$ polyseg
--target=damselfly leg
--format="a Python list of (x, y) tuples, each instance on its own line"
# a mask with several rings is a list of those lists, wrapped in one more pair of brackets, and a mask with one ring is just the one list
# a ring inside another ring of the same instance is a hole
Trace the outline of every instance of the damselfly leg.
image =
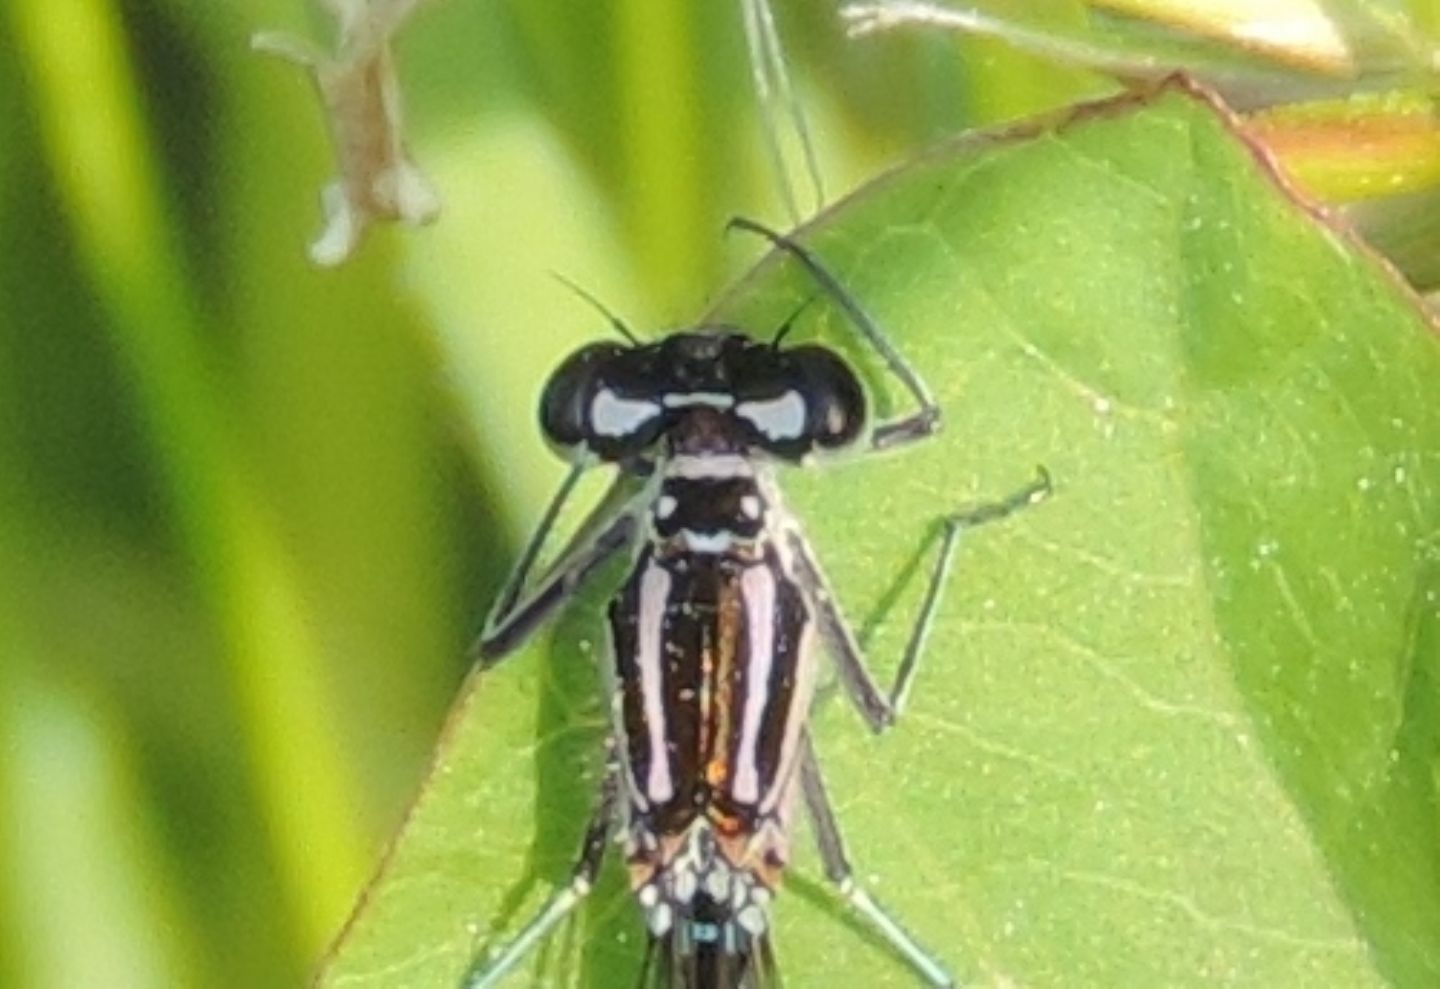
[(887, 694), (872, 676), (852, 624), (845, 618), (821, 566), (804, 537), (796, 530), (790, 531), (787, 541), (815, 607), (820, 635), (837, 668), (840, 681), (867, 725), (877, 733), (892, 727), (907, 702), (950, 573), (961, 536), (967, 530), (999, 520), (1043, 500), (1051, 493), (1051, 480), (1043, 467), (1034, 481), (1004, 499), (980, 505), (944, 518), (943, 542), (928, 581), (919, 614), (915, 620), (894, 681)]
[(889, 698), (892, 715), (896, 717), (903, 711), (941, 599), (963, 533), (991, 522), (995, 522), (1046, 499), (1052, 492), (1051, 478), (1044, 467), (1039, 467), (1035, 478), (1031, 483), (998, 501), (980, 504), (945, 518), (942, 544), (930, 579), (922, 606), (901, 661)]
[[(585, 470), (585, 465), (581, 463), (571, 466), (560, 486), (549, 502), (539, 522), (533, 531), (520, 557), (512, 569), (501, 592), (487, 617), (485, 629), (487, 633), (513, 611), (539, 555), (552, 532), (560, 514), (579, 482)], [(474, 649), (479, 648), (478, 641)]]
[(488, 959), (478, 961), (462, 982), (463, 989), (492, 989), (548, 934), (576, 909), (591, 892), (600, 869), (617, 820), (619, 785), (616, 771), (613, 767), (606, 773), (597, 807), (585, 832), (579, 857), (573, 868), (570, 881), (554, 893), (541, 910), (500, 953)]
[(954, 987), (955, 981), (945, 970), (857, 880), (823, 779), (812, 740), (807, 729), (802, 740), (803, 749), (800, 769), (803, 798), (812, 823), (826, 876), (835, 886), (842, 897), (859, 911), (866, 919), (930, 985), (937, 987)]
[[(841, 681), (866, 722), (877, 733), (892, 725), (906, 703), (963, 531), (1000, 519), (1046, 498), (1052, 489), (1049, 475), (1042, 467), (1036, 480), (1008, 497), (945, 517), (942, 544), (896, 678), (888, 695), (881, 691), (869, 671), (851, 626), (844, 618), (820, 566), (803, 535), (794, 527), (788, 535), (789, 546), (811, 587), (820, 616), (820, 632), (836, 662)], [(878, 354), (920, 407), (915, 413), (875, 425), (870, 437), (871, 451), (887, 450), (932, 437), (940, 425), (941, 411), (924, 380), (865, 309), (816, 255), (794, 239), (746, 218), (734, 218), (730, 227), (756, 233), (796, 258)]]
[(569, 600), (602, 565), (632, 543), (639, 521), (633, 511), (623, 510), (601, 528), (591, 539), (573, 550), (544, 576), (531, 591), (523, 592), (527, 576), (562, 507), (578, 480), (580, 467), (572, 469), (555, 497), (506, 585), (505, 590), (471, 651), (472, 657), (484, 668), (492, 667), (512, 651)]

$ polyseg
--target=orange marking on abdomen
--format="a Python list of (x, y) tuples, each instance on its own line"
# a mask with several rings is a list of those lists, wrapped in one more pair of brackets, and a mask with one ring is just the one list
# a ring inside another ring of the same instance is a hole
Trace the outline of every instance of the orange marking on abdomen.
[(735, 700), (734, 681), (736, 673), (736, 649), (743, 613), (743, 602), (736, 579), (730, 574), (720, 582), (715, 618), (715, 647), (712, 654), (713, 664), (706, 672), (711, 685), (711, 708), (707, 713), (713, 720), (713, 730), (708, 733), (704, 774), (706, 782), (713, 787), (720, 788), (728, 784), (731, 774), (729, 755), (732, 734), (735, 730), (734, 707)]

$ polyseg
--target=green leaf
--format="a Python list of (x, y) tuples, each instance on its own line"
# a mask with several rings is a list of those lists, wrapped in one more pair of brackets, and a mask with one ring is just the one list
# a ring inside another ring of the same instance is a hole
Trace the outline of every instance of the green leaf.
[(1202, 80), (1235, 104), (1250, 108), (1306, 99), (1317, 99), (1361, 88), (1423, 86), (1429, 50), (1417, 28), (1403, 17), (1382, 18), (1362, 0), (1338, 0), (1322, 5), (1273, 0), (1086, 0), (1087, 16), (1057, 18), (1055, 3), (988, 2), (960, 6), (940, 0), (849, 0), (840, 11), (854, 36), (906, 27), (924, 27), (998, 39), (1016, 48), (1065, 65), (1097, 71), (1125, 81), (1158, 80), (1179, 70)]
[[(887, 737), (871, 738), (838, 694), (823, 700), (815, 718), (819, 746), (860, 876), (966, 983), (985, 985), (1433, 985), (1440, 976), (1440, 837), (1435, 768), (1440, 764), (1440, 553), (1440, 343), (1401, 283), (1368, 253), (1291, 200), (1225, 115), (1185, 86), (1173, 86), (1000, 137), (967, 137), (863, 190), (802, 233), (929, 378), (948, 416), (940, 439), (904, 454), (784, 475), (784, 485), (884, 677), (892, 673), (915, 611), (942, 512), (1014, 490), (1043, 462), (1057, 479), (1054, 499), (965, 540), (907, 718)], [(505, 941), (568, 873), (595, 791), (604, 716), (595, 667), (603, 652), (602, 605), (614, 570), (553, 631), (468, 688), (442, 741), (434, 774), (323, 978), (323, 986), (455, 986), (476, 952)], [(802, 826), (793, 878), (777, 905), (778, 945), (791, 986), (917, 986), (918, 980), (825, 889)], [(643, 935), (615, 860), (593, 898), (532, 961), (542, 985), (627, 986), (643, 952)], [(721, 312), (764, 333), (814, 290), (789, 261), (774, 258), (730, 295)], [(884, 410), (899, 411), (901, 398), (832, 310), (815, 305), (797, 330), (842, 345), (864, 369)]]

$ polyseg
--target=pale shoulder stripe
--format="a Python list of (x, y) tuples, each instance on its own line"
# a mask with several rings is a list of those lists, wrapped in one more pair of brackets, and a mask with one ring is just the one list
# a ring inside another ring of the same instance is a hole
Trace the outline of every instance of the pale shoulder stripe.
[(662, 567), (651, 563), (642, 576), (639, 595), (636, 663), (640, 678), (645, 718), (649, 741), (649, 762), (645, 790), (651, 801), (662, 804), (674, 795), (674, 787), (666, 741), (667, 725), (663, 686), (663, 627), (672, 580), (668, 572)]

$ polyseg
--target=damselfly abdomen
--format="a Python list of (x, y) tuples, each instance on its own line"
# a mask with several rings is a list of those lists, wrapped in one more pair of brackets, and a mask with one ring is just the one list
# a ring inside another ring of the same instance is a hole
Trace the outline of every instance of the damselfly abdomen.
[[(784, 510), (771, 468), (867, 442), (875, 450), (924, 439), (939, 426), (939, 410), (919, 377), (819, 260), (796, 242), (748, 221), (735, 221), (796, 256), (910, 392), (920, 409), (907, 417), (868, 428), (866, 398), (857, 376), (838, 354), (820, 345), (781, 346), (781, 336), (761, 341), (730, 327), (704, 327), (643, 344), (611, 317), (629, 343), (596, 343), (579, 350), (554, 373), (541, 398), (541, 429), (575, 464), (492, 613), (476, 649), (482, 664), (494, 664), (556, 612), (605, 561), (628, 549), (633, 563), (609, 610), (614, 755), (572, 879), (499, 955), (477, 964), (466, 985), (492, 987), (588, 894), (612, 838), (619, 838), (650, 941), (642, 983), (672, 989), (758, 989), (779, 984), (770, 935), (770, 906), (788, 862), (796, 801), (808, 811), (828, 877), (931, 986), (952, 986), (950, 977), (854, 879), (807, 727), (821, 648), (833, 658), (843, 687), (874, 731), (890, 726), (906, 699), (961, 531), (1038, 501), (1050, 490), (1045, 476), (1005, 500), (946, 518), (945, 538), (894, 686), (887, 694), (876, 684), (796, 521)], [(644, 483), (641, 492), (531, 587), (527, 578), (542, 544), (583, 469), (598, 462), (613, 464)]]

